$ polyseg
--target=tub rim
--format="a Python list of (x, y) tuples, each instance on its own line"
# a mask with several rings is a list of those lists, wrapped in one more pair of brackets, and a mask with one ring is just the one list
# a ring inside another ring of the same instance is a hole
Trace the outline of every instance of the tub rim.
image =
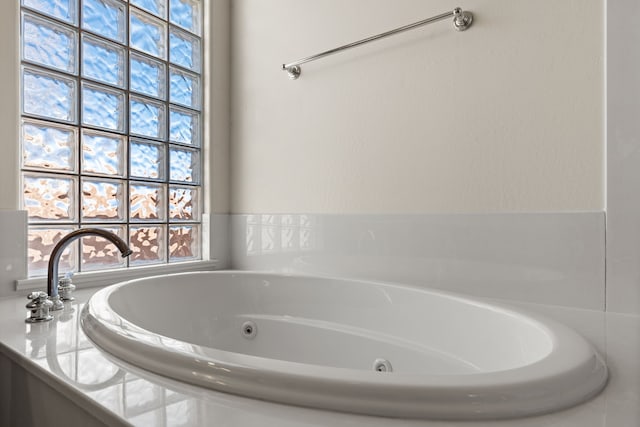
[[(571, 406), (597, 394), (606, 384), (608, 373), (605, 363), (593, 346), (573, 330), (554, 320), (500, 303), (487, 302), (457, 293), (388, 282), (324, 276), (252, 271), (225, 270), (178, 273), (140, 278), (117, 283), (96, 292), (81, 311), (81, 324), (88, 338), (100, 348), (114, 356), (134, 365), (171, 378), (228, 393), (292, 404), (383, 416), (444, 419), (480, 419), (505, 418), (542, 413)], [(324, 366), (266, 358), (210, 348), (177, 340), (137, 326), (114, 311), (108, 304), (109, 297), (121, 288), (161, 277), (175, 277), (201, 275), (218, 275), (337, 280), (397, 288), (448, 298), (461, 303), (499, 311), (540, 325), (551, 338), (553, 349), (544, 357), (530, 364), (501, 371), (451, 375), (404, 373), (382, 374), (370, 371)], [(159, 338), (184, 344), (185, 348), (153, 345), (148, 342)], [(537, 393), (530, 388), (540, 385), (542, 390)], [(519, 401), (518, 407), (509, 406), (515, 401)], [(327, 389), (334, 391), (327, 397)]]

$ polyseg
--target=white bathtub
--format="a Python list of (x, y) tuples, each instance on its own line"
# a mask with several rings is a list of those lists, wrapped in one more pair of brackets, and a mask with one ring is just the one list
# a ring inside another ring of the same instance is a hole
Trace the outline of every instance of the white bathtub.
[[(169, 377), (220, 391), (288, 404), (391, 417), (451, 419), (483, 419), (515, 417), (547, 412), (574, 405), (597, 394), (607, 381), (607, 368), (590, 344), (575, 332), (556, 322), (519, 313), (513, 310), (450, 294), (376, 282), (242, 272), (198, 272), (146, 278), (117, 284), (96, 292), (82, 312), (82, 326), (88, 336), (102, 349), (129, 363)], [(388, 369), (380, 373), (375, 368)]]

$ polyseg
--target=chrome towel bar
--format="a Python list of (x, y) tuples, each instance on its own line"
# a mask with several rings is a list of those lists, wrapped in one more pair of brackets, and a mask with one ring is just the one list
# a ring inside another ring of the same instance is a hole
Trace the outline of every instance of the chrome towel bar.
[(289, 78), (294, 79), (300, 78), (301, 70), (300, 65), (309, 62), (346, 50), (371, 42), (422, 26), (448, 18), (453, 17), (454, 28), (459, 31), (463, 31), (467, 29), (471, 26), (473, 20), (473, 16), (471, 12), (463, 11), (459, 6), (451, 12), (444, 13), (421, 21), (398, 28), (373, 36), (348, 44), (332, 49), (282, 65), (282, 70), (288, 73)]

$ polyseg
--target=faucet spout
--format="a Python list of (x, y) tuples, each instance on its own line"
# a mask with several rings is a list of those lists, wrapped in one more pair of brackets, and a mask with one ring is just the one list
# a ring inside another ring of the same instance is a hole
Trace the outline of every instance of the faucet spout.
[(58, 270), (60, 257), (68, 245), (75, 240), (85, 236), (92, 235), (102, 237), (113, 243), (119, 250), (123, 258), (132, 254), (132, 251), (126, 243), (118, 236), (106, 230), (95, 228), (83, 228), (71, 232), (66, 235), (56, 244), (51, 253), (48, 265), (47, 288), (47, 293), (50, 299), (54, 304), (51, 310), (59, 310), (63, 308), (63, 304), (58, 293)]

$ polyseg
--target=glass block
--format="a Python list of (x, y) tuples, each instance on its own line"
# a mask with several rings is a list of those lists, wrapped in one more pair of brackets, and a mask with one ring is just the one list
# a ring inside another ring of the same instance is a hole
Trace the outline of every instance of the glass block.
[(131, 139), (130, 144), (130, 176), (135, 178), (156, 179), (165, 179), (165, 144)]
[(166, 24), (159, 20), (141, 12), (131, 10), (130, 15), (130, 46), (144, 52), (162, 59), (166, 59)]
[(199, 227), (196, 225), (183, 225), (179, 226), (169, 226), (169, 261), (180, 261), (192, 259), (196, 259), (200, 257), (200, 236)]
[(197, 38), (183, 31), (172, 29), (170, 35), (169, 41), (170, 51), (170, 62), (195, 71), (200, 71), (200, 40)]
[(196, 425), (202, 417), (198, 405), (195, 400), (180, 400), (174, 399), (175, 403), (169, 403), (169, 399), (166, 399), (167, 403), (165, 409), (165, 414), (166, 424), (175, 426), (184, 425)]
[(308, 215), (303, 214), (299, 216), (299, 222), (301, 227), (307, 227), (311, 228), (315, 227), (317, 222), (316, 217)]
[(259, 235), (259, 225), (255, 225), (247, 224), (246, 229), (245, 235), (245, 239), (246, 255), (254, 255), (259, 253), (258, 246), (258, 240), (257, 236)]
[[(139, 414), (127, 419), (133, 425), (141, 426), (145, 426), (162, 425), (167, 423), (166, 411), (164, 407), (160, 407), (157, 409), (146, 409), (146, 412), (136, 412), (134, 411), (128, 412), (128, 405), (125, 413)], [(134, 401), (131, 394), (125, 394), (125, 401)], [(125, 383), (127, 387), (130, 383)], [(139, 402), (136, 406), (140, 406)]]
[(170, 0), (170, 22), (179, 26), (196, 34), (200, 34), (200, 24), (201, 20), (200, 1), (194, 0)]
[(130, 89), (131, 91), (158, 98), (165, 99), (166, 94), (165, 71), (165, 64), (136, 54), (132, 52), (130, 55)]
[[(57, 323), (55, 330), (51, 331), (52, 335), (50, 337), (56, 339), (56, 347), (60, 354), (70, 352), (75, 353), (74, 350), (78, 349), (79, 339), (78, 335), (79, 335), (77, 326), (72, 322), (63, 322), (65, 321)], [(67, 373), (67, 366), (60, 365)], [(46, 361), (46, 350), (44, 354)]]
[(125, 43), (126, 25), (125, 14), (126, 6), (119, 1), (111, 0), (83, 0), (82, 13), (82, 28), (121, 43)]
[(38, 70), (27, 67), (22, 67), (22, 109), (24, 114), (29, 114), (47, 118), (55, 119), (71, 123), (76, 123), (76, 80), (56, 74)]
[(164, 139), (165, 135), (165, 128), (166, 118), (165, 105), (161, 103), (143, 99), (138, 97), (130, 96), (130, 133), (133, 134), (158, 139)]
[[(89, 236), (81, 238), (81, 271), (89, 271), (125, 267), (127, 263), (127, 259), (122, 257), (119, 251), (115, 245), (102, 237), (94, 236)], [(116, 235), (126, 241), (126, 226), (115, 226), (101, 225), (98, 227)]]
[[(129, 416), (133, 415), (137, 415), (136, 422), (131, 424), (145, 427), (162, 425), (167, 426), (163, 413), (159, 418), (148, 416), (155, 412), (154, 409), (160, 407), (164, 413), (164, 407), (167, 403), (165, 399), (165, 389), (158, 385), (143, 379), (134, 379), (133, 375), (129, 375), (124, 385), (123, 412)], [(149, 338), (161, 343), (166, 339), (162, 337), (151, 337)], [(175, 425), (185, 427), (189, 425), (183, 422)], [(166, 338), (167, 342), (172, 339)]]
[(22, 122), (22, 130), (21, 134), (22, 146), (22, 168), (34, 168), (67, 172), (76, 172), (76, 158), (77, 132), (75, 128), (43, 122), (24, 119)]
[(129, 191), (130, 203), (130, 221), (164, 221), (165, 217), (165, 185), (146, 183), (130, 183)]
[(174, 108), (170, 108), (169, 137), (170, 141), (199, 146), (200, 142), (199, 133), (200, 135), (199, 113)]
[(299, 235), (300, 239), (299, 243), (299, 247), (301, 250), (308, 251), (312, 250), (317, 249), (315, 243), (315, 233), (313, 229), (304, 228), (300, 228)]
[(166, 259), (166, 245), (165, 240), (166, 228), (163, 226), (143, 226), (139, 227), (130, 227), (130, 247), (133, 252), (130, 256), (130, 264), (135, 265), (155, 263), (163, 263)]
[(74, 365), (74, 369), (77, 374), (73, 376), (68, 374), (68, 377), (73, 378), (76, 384), (82, 385), (86, 389), (92, 390), (101, 389), (105, 384), (109, 385), (120, 381), (120, 375), (124, 372), (117, 366), (112, 363), (105, 357), (103, 352), (97, 348), (92, 346), (89, 348), (84, 348), (74, 351), (76, 358)]
[(83, 82), (82, 85), (82, 124), (123, 132), (124, 128), (125, 98), (124, 92), (113, 90)]
[[(28, 247), (27, 252), (28, 273), (29, 277), (42, 276), (46, 276), (51, 252), (57, 243), (67, 234), (75, 229), (68, 226), (30, 226), (28, 230)], [(63, 274), (67, 272), (77, 270), (77, 242), (72, 242), (61, 254), (59, 266), (59, 273)]]
[(151, 13), (164, 19), (166, 19), (166, 0), (130, 0), (130, 4), (134, 5), (143, 9)]
[(82, 220), (87, 222), (100, 221), (114, 221), (119, 222), (125, 220), (125, 214), (126, 210), (124, 192), (124, 185), (122, 181), (108, 180), (83, 179), (82, 184)]
[(169, 221), (195, 221), (199, 220), (200, 212), (200, 204), (199, 189), (192, 187), (181, 187), (171, 186), (169, 190)]
[(281, 225), (284, 226), (297, 226), (298, 224), (298, 218), (296, 215), (286, 214), (281, 216)]
[(83, 34), (82, 39), (82, 76), (116, 86), (125, 87), (125, 80), (126, 52), (124, 48), (112, 43), (102, 41), (94, 37)]
[(72, 177), (68, 177), (47, 175), (23, 174), (23, 208), (28, 211), (29, 222), (48, 221), (74, 221), (76, 218), (76, 179)]
[[(115, 381), (111, 381), (99, 387), (93, 387), (84, 391), (90, 398), (100, 402), (105, 408), (113, 412), (122, 413), (123, 409), (122, 408), (125, 397), (123, 390), (127, 376), (122, 379)], [(90, 342), (85, 334), (81, 334), (79, 338), (82, 346), (85, 342), (90, 345)]]
[(263, 225), (261, 232), (261, 251), (264, 253), (273, 253), (279, 251), (279, 227)]
[(170, 148), (170, 180), (194, 183), (198, 183), (200, 178), (200, 167), (199, 152), (196, 150), (192, 150), (184, 148)]
[[(75, 378), (77, 371), (77, 357), (76, 359), (77, 353), (73, 351), (69, 352), (63, 353), (57, 358), (57, 370), (64, 375), (70, 378)], [(65, 329), (59, 328), (56, 327), (56, 347), (62, 347), (64, 350), (64, 344), (58, 346), (57, 338), (61, 336), (61, 332)], [(70, 349), (65, 350), (69, 351)]]
[(183, 72), (171, 67), (170, 72), (170, 102), (183, 105), (195, 109), (200, 109), (200, 80), (197, 75)]
[(87, 130), (82, 130), (82, 172), (84, 173), (117, 176), (125, 176), (126, 138), (122, 136)]
[(280, 222), (280, 217), (279, 215), (269, 214), (262, 214), (260, 222), (264, 225), (269, 225), (271, 226), (280, 225), (281, 221)]
[(297, 245), (299, 238), (298, 233), (298, 229), (295, 227), (283, 226), (281, 229), (281, 247), (283, 251), (293, 251), (297, 249)]
[(39, 18), (27, 13), (22, 13), (22, 58), (27, 61), (54, 68), (68, 73), (75, 74), (77, 70), (77, 54), (76, 50), (77, 40), (77, 36), (76, 32), (66, 27), (44, 19)]
[(22, 5), (33, 9), (39, 12), (72, 24), (77, 23), (77, 0), (22, 0)]

